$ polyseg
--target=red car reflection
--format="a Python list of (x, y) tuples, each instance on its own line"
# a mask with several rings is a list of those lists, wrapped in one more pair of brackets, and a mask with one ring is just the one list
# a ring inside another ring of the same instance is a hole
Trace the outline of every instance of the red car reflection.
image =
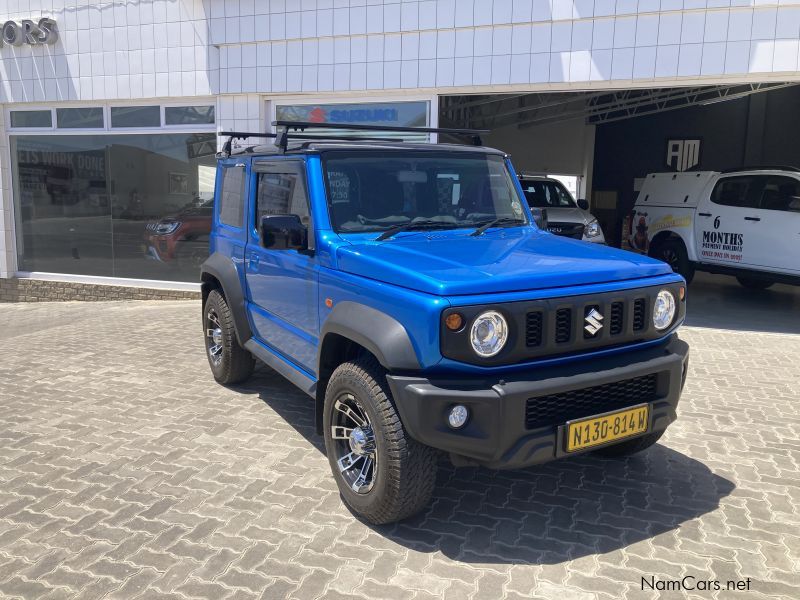
[(170, 263), (179, 266), (199, 266), (208, 256), (208, 242), (211, 229), (213, 212), (213, 198), (197, 206), (185, 208), (175, 214), (147, 224), (144, 232), (145, 253), (147, 257), (166, 263)]

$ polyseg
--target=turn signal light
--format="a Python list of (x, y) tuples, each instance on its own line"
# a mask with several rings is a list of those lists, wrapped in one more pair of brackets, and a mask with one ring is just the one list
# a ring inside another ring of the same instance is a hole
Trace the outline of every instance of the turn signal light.
[(445, 324), (448, 329), (452, 331), (458, 331), (463, 327), (464, 321), (463, 317), (458, 313), (450, 313), (445, 319)]
[(685, 291), (686, 291), (684, 286), (680, 286), (679, 289), (679, 298), (681, 301), (685, 300)]

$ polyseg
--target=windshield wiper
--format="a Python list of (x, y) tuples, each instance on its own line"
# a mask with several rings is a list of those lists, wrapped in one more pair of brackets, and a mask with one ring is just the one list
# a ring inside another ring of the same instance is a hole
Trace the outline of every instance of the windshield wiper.
[(392, 226), (381, 233), (381, 235), (376, 238), (376, 241), (382, 241), (387, 239), (400, 232), (416, 229), (450, 228), (458, 225), (455, 223), (428, 219), (426, 220), (422, 220), (412, 221)]
[(470, 236), (479, 236), (485, 232), (489, 228), (502, 225), (523, 224), (526, 222), (518, 218), (500, 217), (487, 222), (479, 226), (475, 231), (470, 234)]

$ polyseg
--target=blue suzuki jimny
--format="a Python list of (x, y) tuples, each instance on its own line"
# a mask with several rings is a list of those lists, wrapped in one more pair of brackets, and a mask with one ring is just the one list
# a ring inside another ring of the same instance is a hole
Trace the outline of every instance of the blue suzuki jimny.
[(590, 451), (618, 458), (653, 446), (673, 420), (687, 371), (688, 346), (674, 334), (685, 317), (685, 281), (666, 264), (620, 250), (552, 235), (536, 226), (508, 157), (503, 152), (481, 146), (476, 131), (397, 128), (395, 130), (475, 135), (475, 145), (409, 143), (357, 137), (352, 133), (382, 127), (347, 125), (345, 135), (318, 138), (319, 124), (276, 122), (277, 134), (226, 133), (232, 138), (275, 137), (275, 142), (232, 151), (229, 139), (219, 156), (210, 256), (202, 268), (203, 325), (208, 359), (216, 381), (229, 385), (248, 379), (258, 358), (311, 396), (332, 471), (345, 503), (356, 513), (374, 524), (400, 520), (425, 508), (433, 491), (439, 454), (448, 453), (454, 464), (516, 469)]

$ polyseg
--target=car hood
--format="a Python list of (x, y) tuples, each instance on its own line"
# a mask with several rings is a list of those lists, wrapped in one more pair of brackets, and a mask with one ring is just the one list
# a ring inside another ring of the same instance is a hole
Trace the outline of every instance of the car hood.
[(577, 207), (572, 208), (558, 207), (546, 207), (548, 222), (563, 223), (578, 223), (586, 225), (593, 219), (591, 214)]
[(337, 265), (342, 271), (427, 293), (446, 296), (531, 290), (625, 280), (662, 275), (672, 271), (665, 263), (629, 252), (603, 246), (560, 237), (531, 228), (492, 230), (479, 237), (469, 237), (469, 230), (403, 233), (382, 242), (374, 241), (374, 235), (343, 236), (351, 243), (337, 248)]

